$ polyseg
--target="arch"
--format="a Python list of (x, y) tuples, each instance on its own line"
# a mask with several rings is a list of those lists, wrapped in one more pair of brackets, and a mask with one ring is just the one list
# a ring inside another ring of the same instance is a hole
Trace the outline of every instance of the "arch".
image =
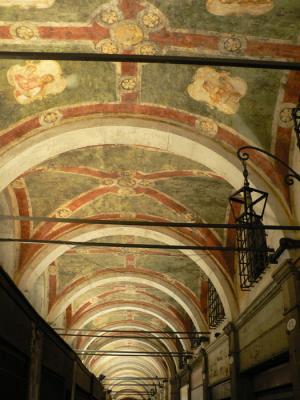
[[(142, 370), (146, 372), (152, 376), (160, 376), (168, 374), (170, 377), (168, 369), (163, 367), (162, 365), (155, 362), (154, 358), (140, 357), (135, 357), (129, 356), (122, 358), (122, 362), (118, 363), (119, 364), (114, 363), (114, 357), (106, 357), (108, 366), (104, 367), (101, 363), (101, 358), (96, 359), (92, 367), (96, 375), (103, 372), (107, 375), (110, 374), (110, 376), (114, 373), (129, 369), (129, 368), (138, 372)], [(124, 368), (122, 365), (123, 362)]]
[[(130, 346), (126, 346), (126, 343), (121, 343), (126, 341), (126, 339), (120, 339), (113, 343), (106, 343), (99, 351), (103, 350), (110, 351), (108, 350), (115, 351), (120, 351), (129, 349), (133, 351), (157, 351), (158, 349), (150, 344), (143, 342), (142, 346), (140, 341), (133, 340), (130, 341)], [(164, 361), (168, 368), (169, 374), (173, 376), (176, 371), (174, 357), (170, 355), (164, 355), (160, 358), (155, 358), (147, 355), (148, 360), (154, 360), (155, 364), (162, 365)], [(128, 356), (134, 357), (136, 356), (128, 354)], [(113, 349), (110, 348), (112, 344), (114, 345)], [(115, 346), (116, 342), (118, 344)], [(136, 343), (136, 345), (133, 344)]]
[[(100, 316), (116, 311), (123, 311), (132, 310), (139, 311), (142, 313), (154, 316), (164, 322), (168, 326), (171, 331), (184, 331), (185, 329), (183, 325), (178, 320), (170, 319), (170, 315), (166, 313), (166, 311), (156, 306), (154, 308), (153, 304), (147, 304), (143, 303), (139, 304), (127, 302), (123, 302), (119, 304), (114, 304), (110, 303), (106, 305), (101, 307), (97, 306), (91, 309), (86, 312), (78, 319), (74, 325), (69, 327), (73, 329), (80, 329), (94, 319)], [(187, 350), (190, 348), (190, 342), (186, 339), (180, 339), (181, 342), (184, 349)]]
[[(147, 330), (145, 326), (144, 325), (146, 324), (136, 321), (120, 321), (120, 322), (115, 325), (115, 323), (113, 329), (121, 330), (125, 328), (125, 329), (129, 330), (138, 329), (141, 331), (147, 332)], [(164, 345), (168, 350), (169, 351), (176, 351), (178, 350), (176, 346), (174, 345), (174, 341), (172, 340), (156, 339), (159, 341), (164, 344)], [(97, 338), (83, 338), (85, 339), (79, 342), (81, 344), (82, 348), (86, 349), (93, 341), (99, 339)], [(105, 325), (107, 326), (101, 326), (101, 329), (110, 329), (110, 325)], [(151, 336), (154, 338), (161, 335), (154, 333)], [(147, 335), (151, 335), (148, 332)]]
[[(97, 351), (106, 350), (111, 350), (116, 351), (120, 349), (135, 349), (133, 348), (139, 349), (136, 351), (152, 351), (165, 352), (168, 350), (160, 345), (159, 347), (157, 343), (150, 342), (152, 343), (147, 342), (146, 339), (142, 340), (121, 338), (112, 339), (110, 338), (108, 343), (106, 342), (99, 344), (97, 342)], [(163, 358), (168, 366), (168, 367), (172, 374), (176, 369), (176, 363), (174, 357), (166, 355)], [(130, 347), (128, 344), (130, 341)], [(134, 342), (136, 344), (134, 347)], [(93, 348), (89, 350), (94, 350)], [(86, 359), (88, 359), (88, 355)], [(109, 348), (112, 347), (112, 349)]]
[[(195, 252), (190, 250), (181, 250), (181, 252), (191, 258), (209, 278), (215, 287), (222, 301), (228, 319), (232, 319), (238, 315), (238, 306), (235, 296), (234, 289), (229, 277), (219, 268), (215, 262), (208, 257), (202, 257)], [(126, 235), (138, 236), (147, 238), (171, 245), (184, 245), (189, 243), (184, 242), (172, 237), (164, 231), (151, 229), (126, 227), (111, 227), (97, 228), (89, 226), (90, 227), (83, 228), (64, 236), (62, 239), (68, 240), (89, 241), (98, 238), (117, 235), (119, 236)], [(49, 265), (58, 257), (70, 248), (70, 246), (59, 245), (52, 245), (49, 249), (49, 245), (41, 251), (24, 272), (22, 276), (19, 277), (18, 282), (19, 287), (25, 291), (29, 291), (33, 284), (40, 274), (44, 272)], [(191, 318), (198, 330), (201, 330), (199, 321), (196, 322), (194, 317)], [(51, 309), (50, 319), (51, 319), (55, 309)], [(190, 310), (188, 313), (191, 317)], [(203, 326), (207, 326), (205, 322)]]
[[(139, 119), (133, 114), (125, 118), (96, 118), (67, 123), (61, 126), (39, 131), (35, 134), (23, 139), (20, 143), (7, 150), (2, 156), (0, 166), (0, 174), (3, 178), (0, 184), (0, 191), (20, 175), (29, 169), (52, 157), (65, 152), (83, 147), (110, 144), (149, 146), (164, 151), (168, 151), (174, 154), (188, 158), (204, 165), (225, 178), (236, 189), (242, 184), (242, 175), (238, 160), (231, 152), (225, 150), (223, 146), (204, 136), (197, 134), (193, 126), (185, 125), (185, 127), (168, 123), (155, 120), (156, 129), (153, 129), (153, 121), (145, 120)], [(287, 206), (286, 201), (278, 189), (271, 182), (267, 182), (268, 176), (262, 179), (256, 174), (252, 177), (254, 183), (261, 187), (268, 187), (268, 191), (276, 195), (270, 199), (270, 205), (266, 211), (270, 223), (278, 221), (286, 222), (290, 215), (290, 211)]]
[[(109, 378), (124, 377), (123, 372), (125, 369), (127, 377), (131, 373), (133, 374), (129, 376), (143, 377), (144, 376), (151, 377), (156, 376), (165, 371), (160, 371), (155, 369), (151, 369), (152, 365), (148, 365), (141, 363), (136, 358), (135, 363), (130, 364), (126, 361), (122, 360), (117, 364), (112, 365), (105, 370), (106, 376), (110, 377), (105, 379), (109, 380)], [(100, 370), (96, 370), (100, 372)]]
[(61, 294), (50, 310), (47, 319), (51, 322), (66, 309), (68, 305), (81, 295), (97, 287), (105, 286), (113, 282), (113, 284), (128, 283), (134, 283), (140, 285), (145, 285), (159, 290), (174, 299), (185, 311), (196, 326), (198, 330), (203, 330), (207, 329), (207, 324), (202, 314), (196, 297), (193, 292), (178, 282), (176, 282), (176, 293), (174, 290), (174, 281), (160, 273), (155, 273), (151, 271), (138, 269), (128, 271), (123, 269), (106, 270), (91, 274), (82, 279), (71, 283)]

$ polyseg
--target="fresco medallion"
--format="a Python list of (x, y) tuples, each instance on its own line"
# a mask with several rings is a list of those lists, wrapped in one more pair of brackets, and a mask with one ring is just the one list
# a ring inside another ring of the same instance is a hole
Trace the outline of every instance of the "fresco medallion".
[(279, 112), (279, 125), (284, 128), (291, 128), (294, 126), (292, 116), (292, 110), (296, 105), (297, 104), (289, 103), (285, 103), (281, 104)]
[(43, 126), (47, 126), (56, 124), (61, 121), (61, 120), (63, 116), (58, 110), (48, 110), (42, 114), (39, 120), (41, 125)]
[(126, 91), (131, 91), (135, 89), (136, 89), (137, 83), (137, 79), (134, 77), (127, 77), (123, 79), (122, 79), (120, 83), (121, 90), (122, 89)]
[(42, 100), (48, 96), (57, 94), (62, 92), (65, 90), (67, 83), (63, 76), (60, 65), (55, 61), (46, 60), (36, 63), (29, 61), (25, 62), (25, 64), (16, 64), (9, 69), (7, 73), (7, 78), (10, 85), (14, 87), (14, 95), (17, 102), (23, 105), (29, 104), (37, 100)]
[(72, 213), (73, 212), (69, 209), (64, 207), (57, 209), (56, 213), (56, 217), (59, 218), (68, 218)]
[(15, 39), (19, 39), (23, 40), (28, 41), (34, 40), (39, 38), (39, 35), (37, 27), (27, 22), (23, 22), (25, 23), (19, 23), (13, 24), (10, 28), (10, 32), (13, 38)]
[(193, 82), (188, 86), (187, 90), (190, 97), (197, 101), (205, 102), (210, 108), (216, 108), (220, 111), (226, 114), (235, 114), (239, 108), (239, 102), (247, 94), (247, 83), (242, 79), (238, 77), (232, 77), (230, 73), (226, 71), (218, 71), (211, 67), (200, 67), (197, 71), (193, 78)]
[(202, 117), (197, 120), (196, 125), (198, 131), (205, 136), (212, 137), (213, 137), (217, 134), (218, 130), (218, 126), (216, 122), (213, 120), (209, 118)]
[(142, 42), (144, 37), (144, 34), (142, 29), (136, 22), (132, 21), (123, 21), (115, 25), (111, 30), (111, 35), (113, 40), (120, 44), (124, 47), (130, 47), (138, 44)]
[(0, 7), (9, 7), (16, 6), (24, 9), (33, 8), (42, 9), (51, 7), (54, 4), (56, 0), (0, 0)]
[(244, 52), (246, 48), (247, 44), (247, 43), (246, 39), (240, 36), (236, 35), (224, 35), (221, 39), (219, 43), (219, 48), (222, 53), (227, 53), (240, 54)]

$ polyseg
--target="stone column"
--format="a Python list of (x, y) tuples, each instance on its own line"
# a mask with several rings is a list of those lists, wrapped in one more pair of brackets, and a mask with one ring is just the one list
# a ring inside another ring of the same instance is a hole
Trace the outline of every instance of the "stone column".
[(180, 379), (177, 374), (177, 376), (170, 380), (171, 387), (171, 400), (180, 400)]
[(239, 349), (239, 341), (238, 332), (234, 324), (231, 322), (224, 327), (224, 333), (228, 336), (229, 340), (229, 357), (230, 367), (231, 389), (231, 396), (232, 400), (237, 400), (241, 398), (240, 394), (241, 390), (240, 385), (240, 379), (239, 374), (240, 370)]
[(28, 398), (30, 400), (39, 400), (40, 389), (41, 371), (42, 363), (43, 341), (43, 333), (33, 323), (32, 328), (31, 350), (30, 359), (29, 381)]
[(278, 269), (273, 275), (273, 277), (277, 284), (280, 285), (282, 292), (284, 308), (284, 314), (286, 325), (286, 329), (289, 347), (289, 359), (294, 395), (294, 399), (300, 399), (300, 270), (290, 259), (281, 266)]
[(203, 400), (209, 400), (210, 396), (209, 389), (209, 381), (208, 362), (208, 358), (207, 353), (204, 347), (201, 347), (200, 350), (200, 354), (202, 358), (202, 370), (203, 390)]

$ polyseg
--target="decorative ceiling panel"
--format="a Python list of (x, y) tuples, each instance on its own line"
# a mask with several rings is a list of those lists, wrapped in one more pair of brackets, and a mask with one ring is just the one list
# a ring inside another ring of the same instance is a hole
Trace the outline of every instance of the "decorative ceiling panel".
[(265, 58), (290, 58), (299, 59), (299, 24), (300, 8), (298, 0), (193, 0), (189, 1), (173, 0), (156, 0), (152, 1), (136, 0), (113, 0), (109, 1), (97, 0), (82, 0), (75, 3), (70, 0), (11, 0), (0, 2), (0, 18), (1, 22), (0, 39), (2, 49), (15, 49), (47, 51), (64, 51), (95, 52), (111, 54), (120, 53), (133, 53), (145, 55), (166, 54), (193, 54), (231, 56)]

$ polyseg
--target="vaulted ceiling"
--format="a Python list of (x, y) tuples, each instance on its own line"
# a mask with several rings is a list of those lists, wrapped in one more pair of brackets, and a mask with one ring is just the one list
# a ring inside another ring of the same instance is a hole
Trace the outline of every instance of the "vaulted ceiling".
[[(291, 108), (296, 104), (300, 89), (300, 72), (276, 69), (222, 67), (152, 63), (9, 59), (1, 58), (0, 65), (0, 138), (1, 214), (65, 218), (73, 217), (109, 220), (224, 223), (234, 221), (229, 209), (228, 197), (243, 183), (239, 163), (234, 153), (241, 145), (253, 145), (269, 151), (292, 165), (295, 145), (292, 130)], [(5, 245), (1, 247), (1, 260), (17, 284), (51, 325), (62, 332), (96, 332), (101, 336), (104, 330), (131, 330), (142, 336), (141, 332), (208, 331), (207, 298), (208, 281), (212, 282), (222, 301), (227, 321), (236, 317), (243, 306), (238, 286), (234, 254), (230, 253), (159, 249), (142, 249), (53, 245)], [(300, 62), (300, 5), (298, 0), (113, 0), (109, 2), (104, 0), (0, 0), (0, 52), (39, 51), (87, 53), (196, 56)], [(72, 224), (64, 222), (38, 221), (4, 222), (0, 233), (22, 239), (67, 240), (133, 244), (234, 245), (234, 234), (227, 230)], [(277, 223), (290, 223), (296, 220), (295, 194), (284, 185), (282, 168), (260, 154), (252, 154), (250, 167), (252, 183), (270, 192), (267, 221)], [(116, 364), (115, 357), (88, 355), (82, 358), (91, 371), (109, 376), (172, 376), (179, 367), (178, 358), (126, 357)], [(115, 332), (116, 338), (66, 338), (74, 348), (96, 351), (191, 351), (191, 339), (171, 340), (168, 332), (162, 339), (151, 333), (152, 339), (122, 338)], [(274, 247), (278, 244), (278, 234), (270, 233), (269, 240)], [(119, 398), (127, 397), (125, 387)]]

